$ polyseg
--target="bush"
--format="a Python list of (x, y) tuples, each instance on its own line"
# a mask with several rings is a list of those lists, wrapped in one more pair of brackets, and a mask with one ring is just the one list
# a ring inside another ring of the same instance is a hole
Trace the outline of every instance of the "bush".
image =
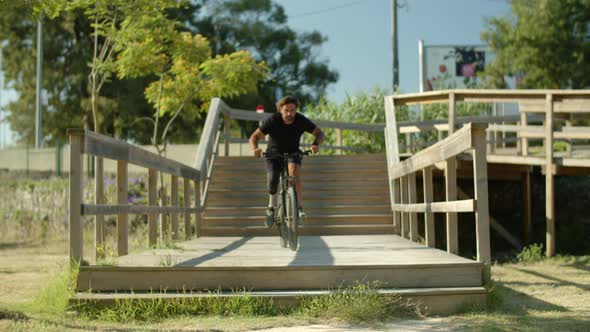
[(541, 261), (545, 258), (543, 248), (543, 244), (537, 244), (535, 243), (523, 248), (521, 252), (517, 254), (517, 258), (518, 262), (525, 263), (533, 263)]

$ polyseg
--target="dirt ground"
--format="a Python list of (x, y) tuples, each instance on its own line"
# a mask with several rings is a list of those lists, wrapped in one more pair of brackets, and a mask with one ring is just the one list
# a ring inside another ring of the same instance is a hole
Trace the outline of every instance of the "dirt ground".
[(417, 320), (392, 321), (368, 325), (351, 325), (335, 322), (302, 321), (296, 317), (272, 317), (268, 318), (250, 317), (184, 317), (155, 324), (147, 325), (141, 323), (123, 324), (81, 320), (75, 317), (50, 317), (36, 314), (28, 309), (27, 305), (51, 277), (63, 269), (67, 263), (66, 248), (63, 243), (51, 243), (47, 245), (36, 245), (24, 243), (0, 243), (0, 330), (15, 331), (45, 330), (50, 331), (103, 330), (122, 329), (134, 331), (161, 330), (243, 331), (247, 330), (282, 331), (312, 331), (316, 332), (405, 330), (410, 331), (448, 331), (452, 330), (497, 331), (590, 331), (590, 256), (574, 257), (553, 259), (533, 264), (512, 264), (494, 265), (492, 269), (495, 291), (502, 300), (494, 309), (483, 311), (473, 311), (446, 317), (434, 317)]

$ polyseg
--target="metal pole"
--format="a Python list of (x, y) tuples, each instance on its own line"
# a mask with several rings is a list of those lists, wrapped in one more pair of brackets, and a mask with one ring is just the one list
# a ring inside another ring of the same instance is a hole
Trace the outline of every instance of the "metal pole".
[(392, 55), (393, 77), (393, 93), (395, 93), (399, 86), (399, 74), (398, 53), (398, 49), (397, 26), (397, 0), (392, 0)]
[(4, 148), (6, 146), (5, 135), (5, 124), (4, 124), (6, 117), (3, 112), (2, 109), (2, 95), (4, 84), (3, 83), (4, 74), (2, 70), (3, 64), (2, 52), (2, 48), (0, 48), (0, 73), (1, 71), (0, 80), (0, 148)]
[[(419, 74), (419, 89), (420, 93), (424, 92), (424, 43), (422, 39), (420, 39), (419, 42)], [(419, 105), (420, 118), (422, 122), (426, 119), (424, 119), (423, 105)]]
[(42, 125), (41, 102), (42, 82), (42, 73), (43, 39), (43, 18), (44, 17), (40, 16), (38, 21), (37, 30), (37, 72), (36, 95), (36, 114), (35, 129), (36, 127), (35, 136), (35, 147), (38, 149), (42, 146), (42, 133), (41, 129)]

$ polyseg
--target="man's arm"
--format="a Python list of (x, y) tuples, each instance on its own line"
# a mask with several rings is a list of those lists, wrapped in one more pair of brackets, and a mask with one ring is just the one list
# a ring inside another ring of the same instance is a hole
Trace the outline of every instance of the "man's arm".
[(255, 132), (250, 136), (249, 141), (250, 146), (253, 152), (255, 157), (260, 158), (262, 153), (262, 150), (258, 148), (258, 141), (264, 139), (265, 135), (260, 129), (261, 128), (257, 128)]
[(318, 153), (319, 151), (319, 145), (323, 143), (325, 139), (325, 134), (317, 127), (312, 131), (312, 135), (316, 136), (313, 142), (311, 148), (314, 153)]

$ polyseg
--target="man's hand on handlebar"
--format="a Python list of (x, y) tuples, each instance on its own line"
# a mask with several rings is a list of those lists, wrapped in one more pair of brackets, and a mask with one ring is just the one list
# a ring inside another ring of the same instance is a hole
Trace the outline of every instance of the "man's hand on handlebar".
[(253, 153), (256, 158), (261, 158), (262, 156), (262, 149), (258, 148), (258, 149), (253, 150)]
[(320, 146), (318, 145), (311, 145), (311, 148), (312, 152), (316, 154), (319, 153), (320, 149)]

